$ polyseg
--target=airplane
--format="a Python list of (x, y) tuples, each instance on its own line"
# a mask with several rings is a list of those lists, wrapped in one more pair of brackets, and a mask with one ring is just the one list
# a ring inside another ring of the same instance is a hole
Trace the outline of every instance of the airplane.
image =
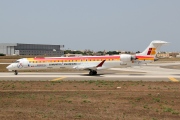
[(154, 40), (156, 41), (152, 41), (148, 47), (141, 53), (135, 54), (136, 55), (125, 54), (109, 56), (91, 56), (71, 57), (47, 57), (37, 58), (39, 57), (31, 58), (25, 58), (19, 59), (13, 63), (6, 67), (9, 71), (13, 71), (15, 75), (18, 75), (18, 71), (25, 70), (29, 70), (48, 69), (54, 69), (67, 68), (71, 68), (79, 70), (87, 70), (89, 71), (89, 75), (97, 75), (97, 71), (114, 67), (118, 67), (122, 66), (124, 67), (137, 66), (141, 66), (139, 65), (150, 63), (156, 60), (155, 55), (156, 57), (157, 52), (160, 48), (163, 45), (169, 43), (164, 41)]

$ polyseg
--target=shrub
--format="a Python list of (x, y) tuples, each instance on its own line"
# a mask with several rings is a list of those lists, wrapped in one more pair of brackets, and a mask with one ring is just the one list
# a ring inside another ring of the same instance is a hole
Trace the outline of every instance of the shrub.
[(5, 56), (5, 54), (1, 53), (0, 52), (0, 56)]

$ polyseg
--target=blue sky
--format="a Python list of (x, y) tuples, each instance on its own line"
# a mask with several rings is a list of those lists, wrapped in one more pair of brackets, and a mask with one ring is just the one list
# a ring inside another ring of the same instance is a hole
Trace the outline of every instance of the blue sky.
[(160, 50), (165, 51), (180, 51), (180, 4), (180, 0), (0, 0), (0, 43), (22, 43), (45, 44), (56, 44), (65, 45), (65, 49), (81, 50), (88, 49), (97, 51), (100, 50), (116, 50), (143, 51), (152, 40), (162, 40), (170, 42), (169, 46), (165, 46)]

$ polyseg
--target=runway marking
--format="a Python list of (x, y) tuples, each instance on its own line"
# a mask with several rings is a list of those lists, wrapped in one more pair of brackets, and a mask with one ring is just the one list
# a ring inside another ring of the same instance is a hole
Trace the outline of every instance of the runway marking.
[(63, 79), (67, 77), (59, 77), (61, 78), (57, 78), (50, 81), (58, 81)]
[(173, 77), (168, 77), (171, 81), (175, 82), (179, 82), (179, 80), (178, 80)]

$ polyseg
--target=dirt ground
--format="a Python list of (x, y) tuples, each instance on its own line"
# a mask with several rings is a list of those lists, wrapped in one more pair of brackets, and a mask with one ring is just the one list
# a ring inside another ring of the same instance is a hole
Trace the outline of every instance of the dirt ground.
[(162, 62), (160, 61), (164, 62), (163, 61), (165, 62), (166, 61), (180, 61), (180, 58), (159, 58), (158, 61)]
[(179, 120), (180, 116), (180, 83), (168, 82), (144, 82), (140, 81), (134, 82), (122, 82), (114, 81), (116, 82), (106, 81), (60, 81), (52, 82), (48, 81), (44, 82), (36, 81), (0, 81), (0, 120), (18, 120), (29, 119), (38, 120), (42, 119), (49, 120), (49, 119), (66, 120), (78, 119), (83, 120), (149, 120)]

